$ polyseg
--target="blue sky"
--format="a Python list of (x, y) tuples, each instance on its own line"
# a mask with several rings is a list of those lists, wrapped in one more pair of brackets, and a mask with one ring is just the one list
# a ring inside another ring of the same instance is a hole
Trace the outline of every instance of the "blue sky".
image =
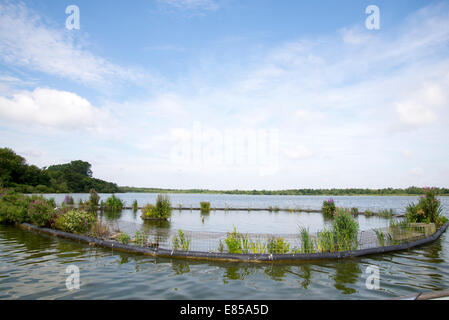
[[(445, 1), (289, 1), (184, 0), (126, 1), (0, 1), (0, 145), (12, 148), (33, 164), (43, 166), (80, 159), (92, 162), (94, 176), (124, 185), (173, 188), (258, 189), (366, 187), (448, 186), (449, 172), (447, 161), (449, 82), (449, 3)], [(65, 26), (67, 5), (78, 5), (80, 12), (80, 30), (68, 30)], [(380, 11), (380, 30), (367, 30), (365, 7), (376, 4)]]

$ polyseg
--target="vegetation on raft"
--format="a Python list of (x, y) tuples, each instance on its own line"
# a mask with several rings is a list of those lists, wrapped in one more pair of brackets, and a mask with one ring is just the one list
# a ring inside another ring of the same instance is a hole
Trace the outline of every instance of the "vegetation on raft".
[(172, 209), (170, 200), (168, 196), (166, 195), (159, 194), (156, 199), (156, 205), (148, 204), (142, 208), (142, 213), (141, 218), (145, 220), (146, 219), (151, 219), (166, 220), (171, 217)]

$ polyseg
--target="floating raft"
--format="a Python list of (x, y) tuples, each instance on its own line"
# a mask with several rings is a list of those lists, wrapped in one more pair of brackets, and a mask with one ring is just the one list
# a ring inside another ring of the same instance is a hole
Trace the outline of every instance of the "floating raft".
[(143, 247), (125, 244), (120, 243), (116, 241), (104, 240), (82, 235), (69, 233), (52, 229), (39, 227), (26, 223), (16, 225), (23, 229), (36, 232), (73, 240), (82, 243), (108, 248), (119, 251), (160, 257), (175, 258), (181, 258), (197, 260), (231, 261), (242, 262), (296, 262), (316, 260), (337, 259), (356, 257), (374, 254), (379, 254), (402, 250), (404, 250), (432, 242), (439, 238), (449, 225), (449, 221), (435, 232), (429, 236), (425, 238), (396, 245), (384, 246), (348, 251), (318, 253), (292, 254), (235, 254), (215, 252), (187, 251), (170, 250), (161, 248)]

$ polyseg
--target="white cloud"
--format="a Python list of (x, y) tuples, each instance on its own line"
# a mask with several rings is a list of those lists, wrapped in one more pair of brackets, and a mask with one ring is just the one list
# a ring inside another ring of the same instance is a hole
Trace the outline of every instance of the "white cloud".
[(406, 99), (395, 104), (396, 110), (400, 121), (404, 124), (418, 126), (431, 124), (437, 121), (438, 117), (437, 112), (445, 107), (449, 107), (449, 101), (446, 92), (449, 92), (449, 86), (446, 85), (443, 90), (444, 83), (433, 83), (422, 85), (420, 89), (411, 92)]
[(125, 81), (140, 82), (146, 77), (138, 71), (121, 67), (103, 58), (91, 53), (81, 45), (77, 44), (71, 33), (63, 28), (53, 29), (44, 24), (38, 15), (22, 3), (15, 4), (11, 3), (0, 4), (0, 59), (5, 63), (19, 66), (87, 84), (100, 85), (109, 84), (113, 81)]
[(44, 88), (37, 88), (31, 92), (25, 91), (15, 94), (11, 98), (5, 97), (0, 97), (0, 116), (3, 121), (11, 122), (27, 126), (36, 126), (60, 129), (63, 130), (86, 130), (103, 131), (105, 126), (112, 126), (114, 122), (110, 114), (106, 111), (92, 106), (89, 101), (73, 93)]

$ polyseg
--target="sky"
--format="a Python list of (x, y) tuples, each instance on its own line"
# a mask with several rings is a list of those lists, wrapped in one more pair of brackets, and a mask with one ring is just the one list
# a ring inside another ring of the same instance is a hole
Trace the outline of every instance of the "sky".
[[(449, 1), (396, 1), (362, 0), (322, 1), (215, 0), (69, 1), (0, 1), (0, 147), (7, 147), (26, 158), (28, 163), (43, 167), (79, 159), (92, 163), (93, 176), (122, 185), (141, 187), (222, 189), (371, 188), (422, 186), (448, 187), (449, 91)], [(79, 29), (73, 11), (65, 11), (72, 4), (79, 9)], [(366, 8), (373, 5), (378, 8), (378, 15)], [(375, 18), (379, 28), (370, 28)]]

